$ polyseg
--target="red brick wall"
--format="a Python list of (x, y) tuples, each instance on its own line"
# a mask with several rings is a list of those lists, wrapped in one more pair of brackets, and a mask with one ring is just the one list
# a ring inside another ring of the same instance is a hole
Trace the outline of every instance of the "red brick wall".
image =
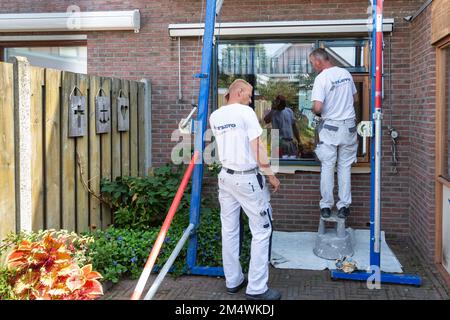
[(431, 6), (430, 6), (412, 22), (411, 29), (410, 59), (411, 63), (411, 112), (410, 116), (411, 136), (410, 173), (410, 199), (411, 203), (410, 218), (410, 235), (416, 245), (424, 256), (432, 258), (434, 253), (435, 227), (435, 186), (434, 182), (435, 168), (435, 88), (436, 81), (435, 63), (435, 48), (430, 45), (431, 39)]
[[(167, 26), (171, 23), (200, 23), (201, 0), (139, 1), (93, 1), (81, 0), (76, 3), (84, 10), (117, 10), (140, 9), (142, 26), (140, 33), (124, 32), (88, 32), (88, 73), (132, 79), (150, 78), (152, 83), (153, 129), (153, 161), (156, 166), (170, 161), (170, 151), (176, 142), (170, 141), (170, 134), (177, 126), (178, 120), (189, 112), (192, 90), (197, 95), (197, 80), (193, 87), (192, 74), (199, 71), (201, 57), (197, 39), (182, 39), (182, 85), (184, 101), (178, 103), (178, 42), (169, 38)], [(432, 189), (432, 174), (433, 162), (430, 144), (433, 122), (426, 127), (423, 123), (434, 120), (432, 111), (413, 116), (411, 110), (426, 108), (419, 100), (422, 96), (417, 97), (411, 106), (411, 85), (416, 96), (426, 81), (432, 81), (432, 77), (411, 84), (410, 72), (422, 77), (426, 77), (427, 60), (414, 50), (410, 55), (410, 49), (417, 50), (417, 46), (410, 46), (410, 35), (413, 30), (420, 31), (421, 18), (414, 21), (413, 26), (403, 20), (404, 16), (410, 15), (422, 5), (422, 0), (385, 1), (385, 17), (395, 18), (394, 32), (391, 39), (386, 36), (386, 42), (392, 44), (392, 62), (386, 48), (385, 55), (386, 67), (385, 72), (390, 72), (392, 92), (386, 87), (385, 111), (385, 127), (391, 123), (399, 131), (398, 150), (399, 165), (397, 174), (392, 173), (390, 141), (385, 129), (383, 144), (383, 215), (382, 226), (388, 235), (408, 236), (410, 229), (409, 219), (411, 214), (411, 230), (417, 242), (432, 238), (429, 230), (433, 213), (432, 201), (427, 205)], [(223, 4), (222, 22), (236, 22), (257, 21), (367, 18), (366, 8), (370, 5), (368, 0), (318, 0), (314, 1), (286, 0), (282, 1), (256, 0), (245, 1), (227, 0)], [(283, 190), (273, 197), (275, 228), (279, 230), (316, 230), (318, 222), (319, 174), (303, 172), (295, 175), (280, 175)], [(369, 221), (370, 193), (370, 174), (353, 175), (353, 198), (352, 213), (348, 221), (352, 228), (366, 228)], [(0, 12), (33, 12), (65, 11), (68, 1), (41, 1), (21, 0), (0, 3)], [(417, 59), (423, 69), (416, 69), (409, 59)], [(431, 100), (427, 100), (426, 106), (431, 107)], [(390, 84), (387, 77), (384, 85)], [(414, 32), (413, 39), (419, 39)], [(425, 240), (431, 245), (434, 241)]]

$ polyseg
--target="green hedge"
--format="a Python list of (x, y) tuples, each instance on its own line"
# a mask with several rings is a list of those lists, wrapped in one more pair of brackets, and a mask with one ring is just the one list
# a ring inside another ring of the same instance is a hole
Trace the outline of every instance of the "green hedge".
[[(110, 201), (113, 211), (114, 225), (106, 230), (92, 233), (95, 239), (90, 249), (94, 268), (103, 274), (105, 279), (117, 283), (124, 275), (135, 279), (139, 276), (151, 250), (180, 183), (186, 167), (180, 166), (167, 165), (155, 170), (152, 176), (146, 177), (128, 177), (118, 178), (114, 181), (102, 181), (102, 196)], [(197, 264), (203, 266), (222, 267), (221, 244), (221, 234), (220, 211), (215, 202), (203, 197), (201, 209), (200, 222), (197, 232), (198, 238)], [(169, 230), (156, 263), (157, 267), (162, 267), (167, 260), (189, 223), (189, 206), (191, 187), (189, 183)], [(251, 237), (246, 216), (244, 218), (245, 233), (241, 258), (244, 272), (248, 271), (249, 253)], [(186, 260), (187, 242), (173, 265), (172, 274), (176, 276), (186, 273)]]

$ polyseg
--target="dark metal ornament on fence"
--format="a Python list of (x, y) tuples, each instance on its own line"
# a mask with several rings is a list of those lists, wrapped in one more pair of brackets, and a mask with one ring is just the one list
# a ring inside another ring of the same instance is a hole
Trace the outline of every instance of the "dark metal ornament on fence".
[(118, 127), (118, 131), (129, 131), (129, 99), (128, 97), (124, 97), (123, 94), (122, 90), (120, 90), (119, 95), (117, 99), (117, 105)]
[[(69, 137), (81, 137), (86, 135), (87, 121), (86, 97), (82, 95), (81, 90), (75, 86), (71, 93), (69, 97), (69, 128), (68, 133)], [(80, 95), (75, 95), (77, 90)]]
[(109, 133), (111, 126), (111, 119), (110, 96), (100, 95), (102, 91), (105, 93), (103, 89), (100, 89), (95, 99), (96, 121), (96, 133), (98, 134)]

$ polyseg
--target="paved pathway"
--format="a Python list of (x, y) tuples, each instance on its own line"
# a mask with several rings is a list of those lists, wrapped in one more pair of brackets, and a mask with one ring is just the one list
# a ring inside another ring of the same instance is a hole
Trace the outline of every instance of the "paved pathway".
[[(403, 285), (382, 284), (380, 290), (369, 290), (364, 282), (340, 280), (332, 281), (328, 270), (318, 271), (291, 269), (278, 269), (271, 267), (270, 274), (269, 286), (281, 290), (284, 300), (326, 299), (338, 300), (383, 299), (391, 300), (402, 299), (439, 300), (443, 299), (450, 300), (450, 289), (441, 277), (433, 264), (422, 260), (412, 253), (414, 249), (401, 242), (388, 242), (390, 247), (396, 254), (401, 263), (404, 267), (405, 273), (421, 275), (423, 284), (419, 287)], [(224, 279), (219, 277), (195, 276), (181, 276), (177, 278), (168, 275), (160, 287), (155, 297), (156, 300), (240, 300), (245, 299), (244, 290), (236, 295), (231, 296), (226, 293)], [(109, 300), (128, 300), (134, 290), (137, 280), (131, 280), (125, 279), (106, 291), (102, 299)], [(147, 292), (156, 275), (152, 275), (148, 282), (143, 295)]]

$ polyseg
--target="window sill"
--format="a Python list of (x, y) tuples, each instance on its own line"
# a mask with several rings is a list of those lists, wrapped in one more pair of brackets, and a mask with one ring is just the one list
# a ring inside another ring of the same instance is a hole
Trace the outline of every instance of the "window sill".
[[(317, 162), (312, 162), (310, 161), (304, 164), (297, 164), (289, 165), (281, 163), (277, 165), (272, 165), (272, 170), (276, 173), (294, 174), (298, 172), (321, 172), (320, 164)], [(359, 163), (352, 166), (351, 171), (352, 174), (364, 174), (371, 173), (371, 168), (369, 163)]]

